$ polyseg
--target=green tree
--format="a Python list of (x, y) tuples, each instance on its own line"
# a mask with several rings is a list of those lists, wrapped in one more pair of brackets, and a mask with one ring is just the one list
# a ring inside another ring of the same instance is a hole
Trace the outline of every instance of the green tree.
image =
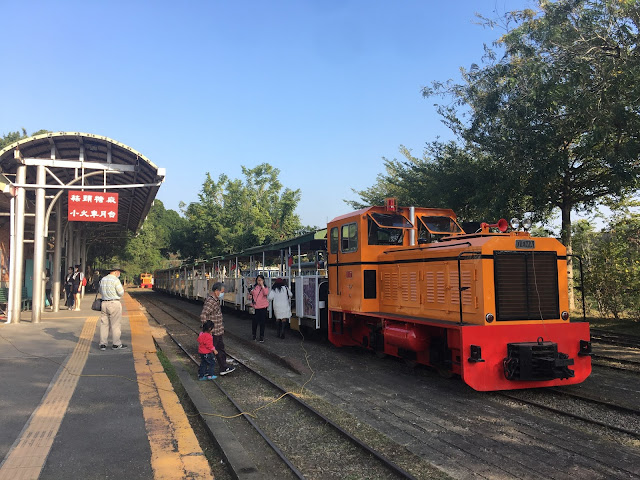
[[(600, 202), (633, 193), (638, 185), (640, 142), (637, 133), (640, 129), (640, 68), (638, 41), (640, 3), (633, 1), (579, 0), (559, 0), (555, 2), (540, 1), (541, 12), (527, 10), (507, 13), (504, 25), (515, 25), (495, 44), (505, 49), (505, 55), (497, 60), (495, 52), (488, 51), (484, 68), (473, 65), (471, 69), (462, 71), (462, 83), (436, 83), (423, 91), (426, 96), (443, 95), (453, 101), (438, 108), (445, 121), (462, 140), (491, 159), (493, 170), (502, 175), (502, 185), (519, 195), (526, 208), (543, 216), (558, 208), (561, 213), (563, 243), (571, 250), (571, 211), (588, 209)], [(488, 26), (495, 26), (497, 22), (485, 21)]]
[(175, 253), (179, 251), (180, 244), (179, 240), (181, 232), (185, 229), (187, 222), (179, 213), (174, 210), (169, 210), (165, 209), (164, 204), (156, 198), (147, 218), (154, 226), (155, 232), (157, 239), (157, 245), (163, 258), (167, 258), (171, 253)]
[(399, 149), (405, 160), (385, 160), (386, 173), (378, 175), (376, 184), (368, 189), (354, 192), (359, 195), (362, 201), (347, 202), (354, 208), (361, 208), (367, 205), (383, 205), (385, 198), (395, 197), (401, 205), (412, 205), (439, 208), (450, 208), (454, 210), (461, 221), (493, 221), (505, 216), (522, 216), (527, 206), (508, 184), (503, 182), (503, 173), (494, 168), (489, 158), (480, 151), (471, 154), (471, 149), (462, 148), (455, 142), (444, 142), (434, 141), (427, 146), (421, 158), (414, 157), (409, 149), (403, 146)]
[(4, 134), (0, 139), (0, 150), (1, 150), (12, 143), (27, 137), (44, 133), (48, 133), (48, 130), (39, 130), (29, 135), (24, 127), (20, 131), (10, 132), (8, 134)]
[(278, 178), (280, 171), (267, 163), (263, 163), (251, 169), (242, 166), (243, 179), (230, 179), (222, 173), (216, 182), (208, 172), (197, 202), (181, 206), (188, 224), (180, 233), (179, 243), (184, 257), (192, 259), (205, 258), (232, 252), (238, 252), (252, 246), (272, 243), (295, 235), (305, 231), (295, 210), (300, 199), (300, 191), (284, 188)]
[(596, 232), (592, 225), (582, 219), (573, 225), (575, 245), (575, 250), (584, 260), (586, 300), (591, 300), (602, 315), (611, 315), (618, 320), (625, 312), (637, 318), (640, 313), (640, 300), (638, 293), (640, 286), (640, 214), (616, 213), (604, 232)]
[(539, 0), (540, 9), (509, 12), (499, 21), (481, 19), (489, 27), (504, 26), (506, 32), (493, 46), (505, 52), (500, 58), (492, 48), (487, 48), (482, 67), (476, 64), (462, 71), (462, 82), (436, 82), (422, 91), (425, 97), (439, 96), (445, 99), (436, 109), (457, 137), (456, 148), (436, 143), (428, 147), (423, 161), (404, 164), (392, 171), (395, 177), (384, 177), (377, 186), (383, 188), (391, 185), (401, 192), (411, 191), (409, 183), (431, 186), (440, 184), (450, 195), (446, 200), (464, 216), (474, 214), (473, 210), (492, 212), (501, 203), (505, 212), (530, 211), (539, 219), (548, 219), (555, 210), (561, 211), (561, 240), (572, 253), (571, 216), (573, 211), (589, 210), (601, 203), (613, 202), (637, 192), (640, 169), (640, 68), (640, 2), (633, 0)]

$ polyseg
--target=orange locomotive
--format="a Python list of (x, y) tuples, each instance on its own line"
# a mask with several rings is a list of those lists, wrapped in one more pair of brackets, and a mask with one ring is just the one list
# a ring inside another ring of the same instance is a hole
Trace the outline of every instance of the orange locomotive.
[(398, 208), (392, 200), (384, 207), (369, 207), (334, 219), (327, 226), (329, 279), (328, 314), (328, 337), (335, 346), (358, 345), (383, 353), (400, 357), (411, 363), (431, 365), (445, 374), (459, 374), (468, 385), (479, 391), (502, 390), (581, 383), (591, 372), (591, 348), (588, 322), (569, 322), (566, 248), (555, 239), (535, 237), (524, 231), (506, 233), (507, 223), (503, 220), (496, 225), (483, 224), (477, 233), (466, 234), (457, 223), (455, 213), (449, 209)]
[(153, 275), (149, 273), (143, 273), (141, 274), (140, 275), (140, 287), (143, 288), (153, 288)]

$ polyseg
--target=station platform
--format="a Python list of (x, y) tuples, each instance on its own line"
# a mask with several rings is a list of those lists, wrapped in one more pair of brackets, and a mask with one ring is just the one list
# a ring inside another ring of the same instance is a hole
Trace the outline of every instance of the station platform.
[(213, 475), (184, 411), (158, 358), (148, 322), (138, 303), (125, 293), (123, 300), (122, 341), (128, 348), (113, 351), (109, 343), (106, 352), (99, 349), (99, 313), (89, 309), (95, 295), (85, 295), (79, 311), (60, 310), (56, 313), (45, 311), (39, 324), (30, 324), (30, 312), (23, 312), (23, 322), (16, 324), (0, 324), (0, 466), (0, 480), (92, 478), (143, 479), (212, 479)]

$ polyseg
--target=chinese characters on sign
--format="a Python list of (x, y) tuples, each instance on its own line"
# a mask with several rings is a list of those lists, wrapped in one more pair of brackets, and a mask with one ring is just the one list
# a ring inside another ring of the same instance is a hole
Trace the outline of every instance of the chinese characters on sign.
[(74, 221), (97, 222), (118, 222), (118, 193), (89, 192), (85, 191), (68, 191), (68, 221)]

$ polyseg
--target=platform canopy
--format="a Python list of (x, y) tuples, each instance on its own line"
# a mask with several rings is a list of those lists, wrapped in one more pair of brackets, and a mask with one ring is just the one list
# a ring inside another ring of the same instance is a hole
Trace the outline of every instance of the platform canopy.
[[(119, 196), (118, 208), (118, 222), (113, 224), (104, 223), (99, 225), (100, 230), (129, 230), (135, 232), (143, 223), (165, 175), (165, 170), (156, 166), (145, 156), (131, 147), (104, 136), (75, 132), (51, 132), (22, 139), (0, 150), (0, 172), (15, 183), (14, 177), (19, 165), (35, 166), (42, 165), (46, 166), (46, 187), (47, 195), (53, 195), (62, 190), (83, 190), (97, 192), (103, 191), (118, 192)], [(27, 168), (25, 184), (33, 185), (37, 183), (36, 168)], [(7, 195), (0, 195), (0, 210), (6, 212), (10, 209)], [(34, 190), (27, 190), (27, 213), (35, 195)], [(63, 203), (62, 211), (67, 212), (67, 196), (63, 193), (60, 198)]]
[[(32, 298), (32, 323), (38, 323), (45, 303), (45, 265), (51, 265), (53, 310), (58, 311), (63, 273), (69, 266), (80, 265), (80, 272), (86, 273), (91, 249), (95, 251), (102, 246), (116, 246), (130, 232), (135, 232), (142, 226), (165, 176), (165, 171), (155, 165), (141, 153), (126, 145), (106, 137), (78, 132), (52, 132), (25, 138), (9, 145), (0, 151), (0, 227), (10, 231), (9, 246), (9, 276), (8, 322), (17, 322), (20, 318), (22, 292), (26, 287), (26, 296)], [(3, 260), (2, 281), (5, 281), (6, 250), (3, 244)], [(32, 270), (25, 275), (29, 257), (33, 260)]]

